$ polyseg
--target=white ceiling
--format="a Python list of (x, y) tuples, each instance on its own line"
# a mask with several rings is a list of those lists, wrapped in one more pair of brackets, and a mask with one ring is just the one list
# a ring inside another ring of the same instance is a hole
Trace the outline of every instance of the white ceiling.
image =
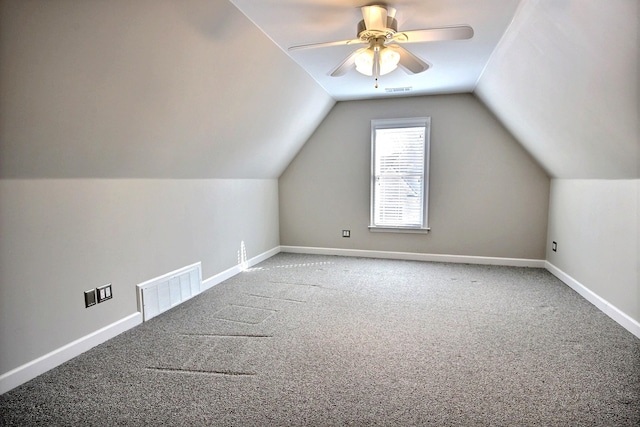
[(352, 46), (337, 46), (288, 52), (288, 48), (295, 45), (333, 41), (357, 38), (356, 25), (362, 18), (360, 7), (364, 5), (386, 3), (361, 0), (230, 0), (233, 4), (306, 71), (336, 100), (345, 100), (392, 96), (386, 89), (411, 87), (410, 93), (397, 93), (403, 95), (454, 93), (473, 91), (493, 51), (513, 19), (520, 0), (396, 0), (385, 4), (397, 8), (398, 29), (403, 31), (466, 24), (474, 28), (474, 37), (469, 40), (430, 42), (404, 45), (410, 50), (432, 66), (421, 74), (410, 75), (400, 69), (380, 78), (380, 88), (374, 88), (374, 79), (360, 74), (354, 70), (341, 77), (332, 77), (328, 74), (356, 48)]

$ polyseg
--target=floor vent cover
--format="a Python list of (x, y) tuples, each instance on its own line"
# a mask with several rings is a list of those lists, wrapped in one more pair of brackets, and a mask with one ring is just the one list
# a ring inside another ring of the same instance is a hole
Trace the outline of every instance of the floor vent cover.
[(194, 296), (200, 293), (202, 280), (201, 263), (199, 262), (158, 277), (137, 285), (138, 297), (138, 307), (143, 316), (145, 322)]

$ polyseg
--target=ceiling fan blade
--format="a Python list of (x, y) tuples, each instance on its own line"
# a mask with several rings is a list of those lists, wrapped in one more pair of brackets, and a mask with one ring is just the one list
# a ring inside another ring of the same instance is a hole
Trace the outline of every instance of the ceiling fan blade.
[(308, 44), (298, 45), (289, 47), (287, 51), (292, 51), (306, 49), (337, 46), (352, 45), (361, 44), (366, 43), (359, 39), (352, 39), (350, 40), (345, 40), (329, 42), (325, 42)]
[(402, 43), (431, 42), (434, 41), (461, 40), (473, 38), (474, 32), (473, 28), (467, 25), (459, 25), (461, 26), (456, 26), (416, 30), (401, 32), (396, 33), (393, 37), (394, 41)]
[(388, 13), (386, 8), (381, 6), (375, 5), (370, 6), (363, 6), (362, 9), (363, 19), (367, 30), (382, 30), (386, 29), (387, 25), (387, 17)]
[(330, 74), (333, 77), (337, 77), (342, 76), (348, 72), (355, 64), (355, 60), (356, 56), (368, 48), (362, 48), (356, 50), (350, 54), (347, 58), (334, 69)]
[(406, 71), (410, 73), (415, 74), (425, 71), (429, 68), (430, 65), (406, 49), (399, 45), (395, 44), (391, 44), (386, 47), (392, 49), (396, 51), (400, 54), (400, 59), (398, 65), (402, 67)]

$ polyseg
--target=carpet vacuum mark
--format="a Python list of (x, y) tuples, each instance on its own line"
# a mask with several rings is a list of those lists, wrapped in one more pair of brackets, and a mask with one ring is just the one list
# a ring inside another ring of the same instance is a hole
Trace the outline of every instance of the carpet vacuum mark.
[(640, 341), (544, 269), (306, 255), (281, 253), (17, 388), (0, 396), (0, 426), (42, 425), (147, 426), (167, 425), (266, 426), (634, 426), (640, 425)]

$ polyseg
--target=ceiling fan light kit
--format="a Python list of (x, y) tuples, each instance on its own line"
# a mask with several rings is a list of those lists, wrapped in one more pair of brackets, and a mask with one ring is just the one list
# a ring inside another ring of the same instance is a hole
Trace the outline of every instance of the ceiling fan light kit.
[[(363, 52), (359, 53), (355, 58), (356, 71), (357, 71), (366, 76), (373, 76), (374, 66), (378, 66), (380, 76), (385, 75), (393, 71), (397, 68), (400, 59), (400, 55), (399, 53), (387, 48), (383, 48), (377, 51), (368, 48)], [(376, 52), (377, 54), (377, 65), (376, 62)]]
[(470, 26), (464, 25), (398, 32), (398, 25), (395, 17), (397, 9), (381, 5), (371, 5), (361, 7), (363, 18), (357, 25), (357, 39), (292, 46), (288, 51), (345, 45), (369, 44), (369, 46), (355, 50), (329, 74), (334, 77), (342, 76), (354, 68), (361, 74), (375, 77), (375, 88), (378, 88), (378, 77), (392, 72), (400, 66), (409, 74), (416, 74), (427, 70), (430, 65), (404, 48), (399, 44), (452, 40), (461, 40), (473, 37), (473, 30)]

